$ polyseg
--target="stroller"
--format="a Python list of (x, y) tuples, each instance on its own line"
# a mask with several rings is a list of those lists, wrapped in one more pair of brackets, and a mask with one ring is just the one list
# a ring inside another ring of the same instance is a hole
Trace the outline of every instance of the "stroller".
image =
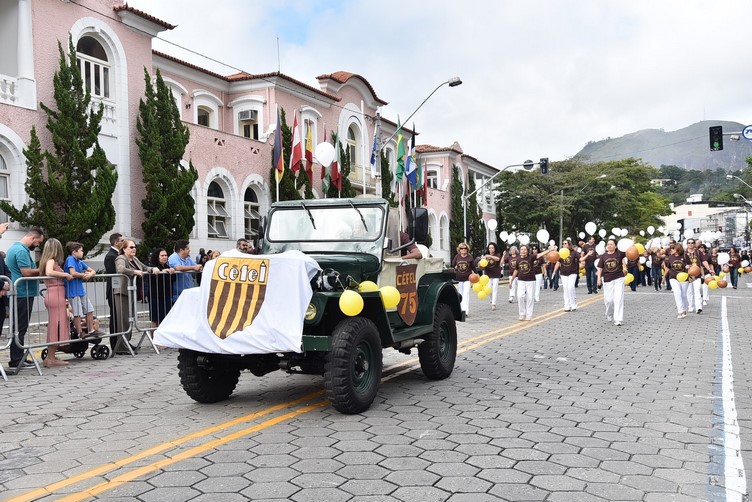
[[(105, 345), (100, 345), (102, 338), (87, 338), (88, 330), (86, 326), (81, 327), (82, 332), (80, 336), (76, 330), (69, 310), (69, 325), (70, 339), (69, 343), (58, 346), (57, 351), (61, 353), (72, 354), (79, 359), (84, 356), (90, 344), (92, 345), (90, 352), (92, 358), (96, 360), (106, 360), (110, 355), (110, 348)], [(46, 359), (49, 350), (46, 348), (41, 351), (41, 358)], [(46, 293), (46, 289), (42, 289), (40, 293), (43, 297)]]
[[(70, 333), (70, 342), (66, 344), (58, 346), (57, 353), (73, 354), (78, 360), (84, 356), (90, 344), (92, 345), (90, 352), (92, 358), (96, 360), (106, 360), (110, 355), (110, 349), (108, 346), (99, 344), (103, 341), (99, 338), (93, 338), (87, 339), (87, 328), (82, 326), (82, 337), (77, 333), (71, 320), (69, 325)], [(42, 359), (46, 359), (48, 349), (44, 348), (41, 354)]]

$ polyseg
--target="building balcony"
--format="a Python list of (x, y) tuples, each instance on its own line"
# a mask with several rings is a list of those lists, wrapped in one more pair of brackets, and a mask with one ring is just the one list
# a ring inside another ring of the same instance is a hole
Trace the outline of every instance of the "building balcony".
[(6, 75), (0, 75), (0, 103), (15, 105), (18, 98), (17, 91), (17, 79)]
[(377, 186), (381, 183), (380, 178), (373, 178), (371, 175), (371, 170), (370, 165), (367, 166), (352, 164), (348, 178), (350, 181), (352, 187), (356, 193), (361, 194), (363, 193), (364, 181), (364, 173), (365, 175), (365, 186), (366, 188), (365, 193), (372, 194), (377, 194)]

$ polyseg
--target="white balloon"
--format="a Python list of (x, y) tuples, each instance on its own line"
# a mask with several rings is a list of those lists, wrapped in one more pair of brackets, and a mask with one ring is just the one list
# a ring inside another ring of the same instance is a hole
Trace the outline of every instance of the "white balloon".
[(686, 238), (690, 238), (694, 237), (695, 234), (693, 229), (686, 229), (684, 233), (684, 237)]
[(749, 266), (749, 260), (744, 260), (741, 262), (741, 266), (745, 267)]
[(496, 230), (497, 226), (498, 225), (497, 220), (493, 219), (489, 219), (486, 224), (488, 229), (492, 232), (493, 232)]
[[(594, 262), (594, 265), (597, 269), (600, 260), (598, 257)], [(603, 254), (602, 252), (598, 254)]]
[(584, 239), (586, 235), (585, 232), (579, 232), (578, 236), (580, 239)]
[(598, 233), (601, 238), (603, 238), (605, 237), (607, 232), (606, 231), (605, 229), (600, 229)]
[(647, 227), (647, 233), (652, 236), (655, 230), (655, 228), (651, 225)]
[(626, 252), (634, 243), (635, 242), (630, 239), (626, 238), (621, 238), (617, 243), (617, 249), (622, 252)]
[(673, 233), (673, 236), (674, 240), (678, 241), (679, 240), (681, 235), (679, 230), (675, 230)]
[(595, 223), (591, 221), (585, 224), (585, 231), (590, 235), (594, 235), (597, 229), (597, 227)]
[(612, 234), (616, 235), (620, 235), (621, 233), (621, 229), (618, 227), (613, 227), (611, 231)]
[(500, 232), (499, 237), (501, 241), (506, 241), (509, 235), (507, 231), (506, 232), (505, 230)]
[(718, 258), (717, 258), (719, 266), (720, 265), (724, 265), (728, 263), (730, 259), (730, 255), (726, 252), (722, 252), (718, 254)]
[(335, 157), (335, 150), (333, 145), (327, 142), (321, 142), (316, 146), (315, 151), (315, 156), (317, 161), (325, 167), (328, 167), (333, 161)]
[(639, 232), (640, 236), (644, 236), (645, 235), (645, 231), (641, 230)]
[(645, 256), (640, 256), (639, 259), (639, 263), (644, 264), (645, 264), (646, 260)]
[(645, 264), (647, 268), (652, 268), (652, 258), (648, 258), (650, 259), (647, 259)]
[(537, 231), (536, 236), (537, 240), (542, 243), (548, 242), (549, 238), (549, 232), (545, 229), (541, 229)]
[(682, 227), (682, 223), (680, 222), (676, 222), (675, 224), (674, 222), (673, 228), (676, 230), (680, 230)]
[(622, 237), (626, 237), (627, 236), (629, 232), (628, 229), (624, 228), (622, 228), (620, 234)]
[(656, 229), (660, 232), (665, 234), (665, 228), (662, 226), (660, 226)]
[(530, 237), (527, 235), (520, 235), (519, 238), (518, 238), (521, 245), (525, 245), (529, 244), (530, 240)]
[(507, 243), (511, 245), (515, 243), (517, 239), (516, 235), (512, 232), (513, 233), (509, 233), (507, 239)]
[(596, 251), (599, 255), (605, 253), (606, 249), (606, 243), (602, 241), (597, 245), (596, 246)]

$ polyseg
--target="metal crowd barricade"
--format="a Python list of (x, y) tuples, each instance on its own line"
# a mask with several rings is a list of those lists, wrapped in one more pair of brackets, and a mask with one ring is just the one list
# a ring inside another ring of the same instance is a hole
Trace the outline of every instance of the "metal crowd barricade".
[[(10, 278), (0, 274), (0, 282), (3, 286), (8, 285), (8, 290), (3, 290), (0, 297), (0, 316), (2, 316), (2, 323), (0, 331), (0, 337), (5, 336), (5, 327), (6, 309), (9, 303), (8, 300), (7, 293), (12, 286)], [(10, 328), (10, 320), (9, 318), (8, 327), (8, 333), (6, 342), (0, 347), (0, 350), (9, 350), (13, 340), (12, 332)], [(2, 364), (0, 364), (0, 375), (4, 381), (7, 381), (7, 376)]]
[(139, 347), (147, 340), (158, 354), (158, 349), (152, 341), (152, 333), (171, 309), (177, 297), (185, 290), (199, 285), (201, 276), (199, 272), (177, 272), (171, 273), (163, 272), (158, 274), (150, 273), (144, 274), (142, 280), (134, 280), (134, 291), (132, 309), (134, 313), (133, 326), (134, 330), (140, 333), (140, 338), (135, 347)]

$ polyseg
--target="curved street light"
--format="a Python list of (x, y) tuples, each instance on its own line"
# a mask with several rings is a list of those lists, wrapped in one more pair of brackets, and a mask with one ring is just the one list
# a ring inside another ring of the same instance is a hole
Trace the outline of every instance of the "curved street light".
[(752, 186), (750, 185), (740, 177), (734, 175), (728, 174), (727, 176), (726, 174), (726, 179), (729, 181), (736, 179), (742, 183), (749, 188), (752, 189)]

